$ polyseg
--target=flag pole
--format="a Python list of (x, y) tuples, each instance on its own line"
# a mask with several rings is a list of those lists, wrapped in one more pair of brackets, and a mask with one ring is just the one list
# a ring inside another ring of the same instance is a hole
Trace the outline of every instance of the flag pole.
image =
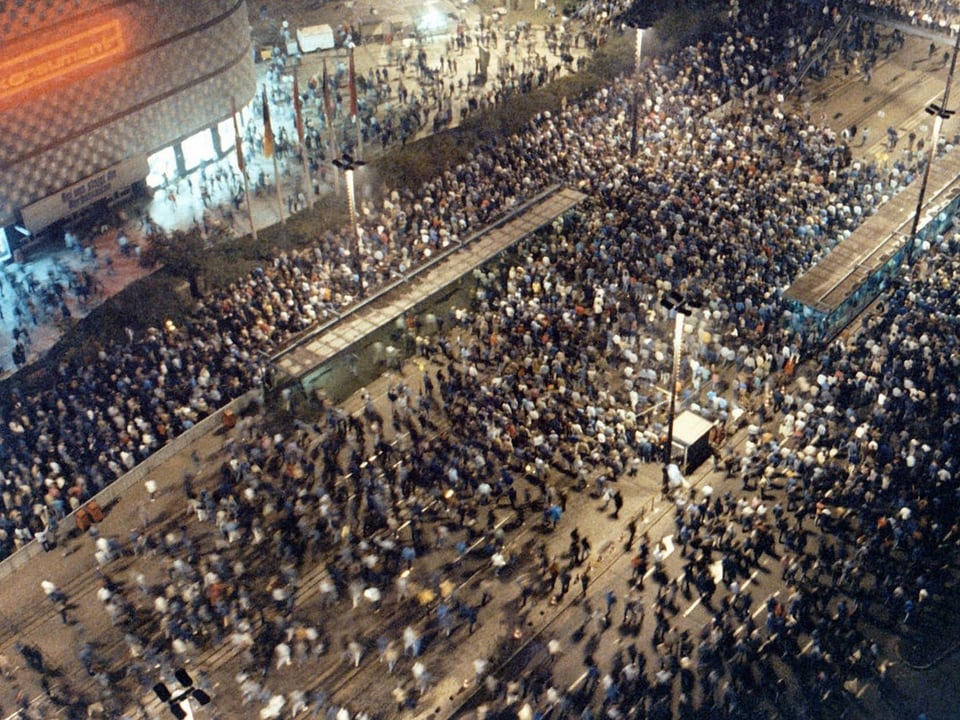
[(263, 111), (264, 133), (264, 156), (273, 160), (273, 164), (276, 195), (278, 204), (278, 208), (281, 224), (285, 224), (285, 218), (283, 210), (283, 201), (279, 175), (278, 164), (275, 149), (274, 139), (270, 119), (268, 98), (265, 84), (263, 86), (262, 95)]
[(278, 205), (278, 209), (281, 223), (285, 225), (285, 220), (286, 220), (283, 209), (283, 201), (282, 192), (280, 186), (280, 182), (278, 166), (278, 161), (275, 152), (273, 158), (273, 165), (275, 181), (275, 186)]
[(354, 60), (354, 48), (351, 43), (349, 50), (349, 82), (350, 108), (352, 121), (355, 127), (357, 138), (357, 157), (362, 157), (362, 135), (359, 116), (358, 115), (358, 105), (356, 79)]
[(314, 202), (313, 182), (310, 174), (309, 163), (305, 139), (304, 126), (302, 116), (301, 101), (297, 76), (295, 73), (293, 89), (294, 97), (295, 120), (296, 124), (305, 184), (306, 186), (305, 191), (307, 198), (308, 206), (312, 209)]
[[(330, 147), (328, 152), (335, 158), (339, 156), (339, 148), (336, 142), (336, 136), (334, 128), (334, 119), (332, 109), (332, 105), (329, 94), (329, 88), (327, 72), (326, 60), (324, 57), (323, 64), (323, 71), (322, 75), (323, 93), (324, 112), (328, 130)], [(333, 183), (335, 194), (339, 195), (339, 169), (335, 163), (331, 163), (333, 168)]]
[(238, 168), (242, 177), (244, 190), (245, 202), (253, 240), (257, 242), (257, 231), (252, 211), (251, 196), (250, 198), (249, 183), (242, 148), (242, 141), (237, 120), (237, 112), (235, 103), (235, 99), (231, 96), (232, 117), (235, 134), (235, 146), (237, 157)]

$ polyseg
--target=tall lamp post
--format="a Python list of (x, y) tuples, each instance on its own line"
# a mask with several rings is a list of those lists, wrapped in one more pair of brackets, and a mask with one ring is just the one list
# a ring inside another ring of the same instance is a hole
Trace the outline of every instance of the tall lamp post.
[(187, 671), (179, 667), (175, 672), (175, 676), (180, 686), (179, 690), (174, 694), (162, 681), (155, 684), (153, 690), (160, 702), (166, 703), (171, 712), (177, 720), (193, 720), (194, 716), (190, 702), (191, 698), (202, 706), (211, 703), (211, 697), (203, 690), (194, 686), (193, 680)]
[(924, 170), (919, 192), (916, 209), (909, 237), (905, 259), (908, 267), (913, 265), (915, 247), (919, 225), (931, 167), (936, 155), (940, 132), (944, 120), (952, 116), (956, 112), (947, 109), (958, 53), (960, 49), (960, 32), (958, 31), (953, 50), (951, 62), (947, 77), (942, 100), (940, 104), (932, 103), (925, 108), (926, 112), (934, 117), (932, 137), (928, 160)]
[(635, 76), (632, 94), (631, 123), (630, 153), (631, 157), (636, 154), (637, 144), (638, 102), (638, 90), (637, 86), (640, 77), (642, 42), (644, 28), (638, 26), (635, 30), (636, 34), (635, 57)]
[(349, 154), (344, 153), (340, 159), (333, 160), (333, 164), (344, 172), (347, 195), (350, 224), (350, 251), (354, 268), (358, 278), (358, 291), (359, 297), (364, 298), (364, 291), (362, 271), (362, 264), (360, 259), (359, 236), (359, 228), (356, 205), (354, 179), (354, 171), (366, 164), (364, 161), (356, 160)]
[(673, 427), (675, 418), (677, 389), (684, 321), (686, 317), (692, 314), (695, 309), (699, 307), (699, 303), (676, 291), (672, 291), (661, 300), (661, 304), (669, 311), (674, 311), (675, 321), (673, 339), (673, 353), (666, 443), (664, 448), (663, 459), (664, 467), (663, 471), (664, 489), (666, 491), (667, 477), (667, 469), (672, 462)]

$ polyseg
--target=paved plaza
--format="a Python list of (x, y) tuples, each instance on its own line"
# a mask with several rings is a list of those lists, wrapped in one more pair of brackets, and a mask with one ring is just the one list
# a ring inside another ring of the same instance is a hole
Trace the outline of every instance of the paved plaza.
[[(399, 639), (409, 622), (425, 636), (422, 660), (432, 679), (408, 715), (419, 718), (476, 717), (480, 696), (475, 659), (495, 656), (525, 679), (543, 662), (571, 693), (592, 681), (583, 657), (593, 654), (599, 666), (610, 667), (634, 645), (650, 648), (655, 629), (651, 602), (646, 623), (634, 630), (621, 624), (627, 598), (620, 592), (611, 623), (595, 612), (607, 602), (609, 588), (626, 588), (635, 573), (634, 559), (638, 540), (646, 533), (669, 577), (681, 577), (684, 565), (671, 500), (661, 495), (661, 465), (653, 460), (615, 482), (625, 505), (617, 518), (593, 486), (571, 490), (562, 531), (550, 532), (545, 516), (530, 514), (520, 523), (512, 504), (499, 504), (475, 522), (488, 527), (462, 534), (482, 544), (486, 533), (501, 533), (511, 566), (491, 579), (489, 557), (455, 548), (458, 536), (445, 545), (437, 534), (431, 552), (417, 563), (414, 589), (450, 588), (449, 595), (479, 610), (475, 631), (458, 621), (447, 636), (436, 618), (438, 599), (402, 603), (391, 588), (383, 603), (343, 596), (333, 604), (325, 594), (326, 567), (313, 563), (298, 577), (295, 610), (303, 620), (323, 617), (328, 634), (323, 652), (305, 654), (284, 667), (268, 653), (269, 676), (263, 682), (274, 693), (321, 689), (342, 706), (394, 708), (400, 672), (408, 679), (417, 661), (405, 653), (398, 661), (397, 678), (385, 672), (387, 656), (379, 638)], [(89, 642), (95, 655), (119, 656), (127, 652), (122, 630), (109, 621), (97, 592), (114, 581), (132, 594), (142, 582), (155, 594), (172, 578), (162, 558), (152, 554), (120, 557), (100, 568), (92, 536), (77, 534), (20, 569), (0, 586), (0, 650), (15, 669), (0, 695), (4, 718), (15, 710), (18, 692), (31, 699), (43, 695), (38, 674), (25, 667), (13, 643), (26, 642), (41, 647), (46, 663), (62, 672), (63, 681), (94, 696), (112, 691), (88, 675), (75, 649)], [(855, 161), (891, 163), (914, 148), (887, 142), (887, 127), (895, 128), (900, 138), (925, 138), (930, 130), (923, 107), (941, 96), (946, 69), (940, 52), (928, 53), (929, 38), (910, 34), (904, 48), (876, 65), (869, 81), (840, 67), (823, 83), (806, 83), (810, 122), (826, 122), (838, 135), (853, 126), (870, 131), (852, 145)], [(231, 427), (216, 423), (109, 506), (99, 534), (128, 540), (132, 532), (176, 533), (183, 526), (207, 552), (226, 552), (184, 493), (184, 477), (212, 493), (238, 444), (268, 419), (252, 416)], [(919, 633), (879, 632), (872, 638), (888, 656), (902, 658), (891, 670), (896, 692), (891, 696), (872, 680), (845, 689), (862, 704), (847, 706), (845, 718), (912, 718), (925, 709), (931, 719), (951, 718), (952, 700), (932, 687), (950, 687), (958, 672), (950, 644), (925, 646)], [(124, 254), (117, 242), (118, 230), (138, 243), (140, 222), (132, 216), (121, 228), (106, 228), (94, 238), (95, 258), (66, 251), (36, 253), (7, 271), (21, 279), (84, 268), (101, 281), (100, 301), (145, 272), (133, 254)], [(205, 651), (186, 650), (180, 659), (215, 699), (197, 718), (257, 718), (269, 698), (243, 699), (239, 648), (224, 641)], [(391, 300), (345, 320), (330, 337), (320, 337), (280, 360), (284, 371), (293, 376), (342, 351), (359, 333), (403, 313), (419, 300), (411, 289), (409, 297)], [(448, 366), (442, 358), (414, 360), (375, 379), (343, 403), (347, 414), (359, 419), (374, 411), (390, 418), (398, 383), (421, 389), (422, 378)], [(590, 578), (581, 598), (578, 584), (570, 593), (530, 592), (539, 580), (538, 558), (565, 555), (573, 526), (593, 542), (588, 561), (576, 571)], [(754, 603), (734, 632), (743, 635), (752, 620), (762, 622), (767, 599), (784, 601), (779, 559), (766, 555), (740, 581)], [(160, 196), (145, 209), (164, 228), (192, 225), (205, 210), (202, 198), (184, 184), (176, 205)], [(696, 635), (709, 626), (717, 607), (691, 593), (678, 596), (671, 616), (676, 633)], [(699, 492), (738, 491), (738, 482), (708, 461), (685, 479)], [(476, 244), (450, 257), (453, 268), (431, 280), (440, 285), (480, 264), (501, 248)], [(60, 336), (64, 328), (48, 318), (31, 329), (31, 353), (38, 356)], [(328, 3), (316, 12), (317, 21), (354, 22), (373, 13), (364, 3), (349, 7), (347, 17), (325, 15), (345, 8)], [(264, 577), (265, 626), (279, 610), (270, 593), (279, 585), (283, 562), (276, 561), (276, 577)], [(40, 585), (46, 579), (67, 594), (67, 623)], [(265, 226), (277, 220), (272, 197), (256, 198), (255, 219)], [(144, 687), (140, 697), (148, 717), (165, 717), (167, 712)], [(378, 67), (384, 58), (374, 46), (361, 46), (360, 67)], [(751, 417), (730, 439), (730, 448), (742, 448), (751, 441)], [(424, 510), (424, 528), (438, 534), (446, 511)], [(382, 442), (412, 443), (408, 433), (384, 424)], [(561, 188), (556, 213), (582, 200), (580, 193)], [(943, 135), (951, 141), (958, 128), (956, 118), (947, 122)], [(658, 594), (651, 567), (645, 598)], [(565, 487), (571, 479), (554, 469), (550, 478)], [(769, 491), (779, 498), (787, 479), (781, 477)], [(146, 666), (152, 678), (160, 672), (136, 656), (129, 663)], [(355, 657), (351, 641), (363, 637), (362, 657)], [(470, 6), (443, 8), (449, 13), (473, 11)], [(5, 311), (4, 333), (14, 327)], [(533, 482), (520, 485), (535, 493)]]

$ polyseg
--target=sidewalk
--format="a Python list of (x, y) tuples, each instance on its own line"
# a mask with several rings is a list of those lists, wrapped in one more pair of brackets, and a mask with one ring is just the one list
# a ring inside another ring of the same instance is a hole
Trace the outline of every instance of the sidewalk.
[[(22, 263), (11, 263), (0, 269), (0, 286), (3, 292), (0, 305), (0, 380), (10, 377), (16, 368), (11, 354), (15, 343), (14, 331), (19, 324), (15, 309), (16, 297), (13, 287), (15, 283), (25, 287), (34, 285), (39, 289), (30, 296), (35, 309), (36, 323), (27, 315), (23, 319), (30, 338), (26, 344), (28, 365), (43, 356), (62, 336), (68, 328), (122, 289), (151, 272), (149, 268), (143, 267), (135, 253), (123, 254), (117, 243), (118, 233), (122, 230), (133, 243), (139, 244), (143, 242), (136, 223), (129, 221), (121, 228), (109, 228), (97, 234), (92, 243), (92, 253), (45, 243), (29, 249)], [(85, 273), (94, 281), (94, 292), (85, 303), (80, 303), (72, 290), (62, 293), (71, 317), (64, 319), (59, 310), (45, 309), (41, 299), (55, 282), (65, 289)]]

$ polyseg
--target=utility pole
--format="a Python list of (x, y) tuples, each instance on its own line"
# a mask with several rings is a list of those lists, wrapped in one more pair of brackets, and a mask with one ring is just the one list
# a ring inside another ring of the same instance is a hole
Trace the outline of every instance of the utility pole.
[(944, 120), (952, 116), (956, 112), (947, 108), (951, 87), (955, 71), (958, 54), (960, 50), (960, 33), (957, 33), (942, 100), (940, 104), (931, 104), (925, 108), (925, 112), (933, 116), (933, 129), (928, 158), (922, 178), (914, 218), (909, 236), (905, 259), (907, 266), (912, 267), (914, 260), (914, 255), (917, 235), (931, 167), (936, 156), (940, 133)]

